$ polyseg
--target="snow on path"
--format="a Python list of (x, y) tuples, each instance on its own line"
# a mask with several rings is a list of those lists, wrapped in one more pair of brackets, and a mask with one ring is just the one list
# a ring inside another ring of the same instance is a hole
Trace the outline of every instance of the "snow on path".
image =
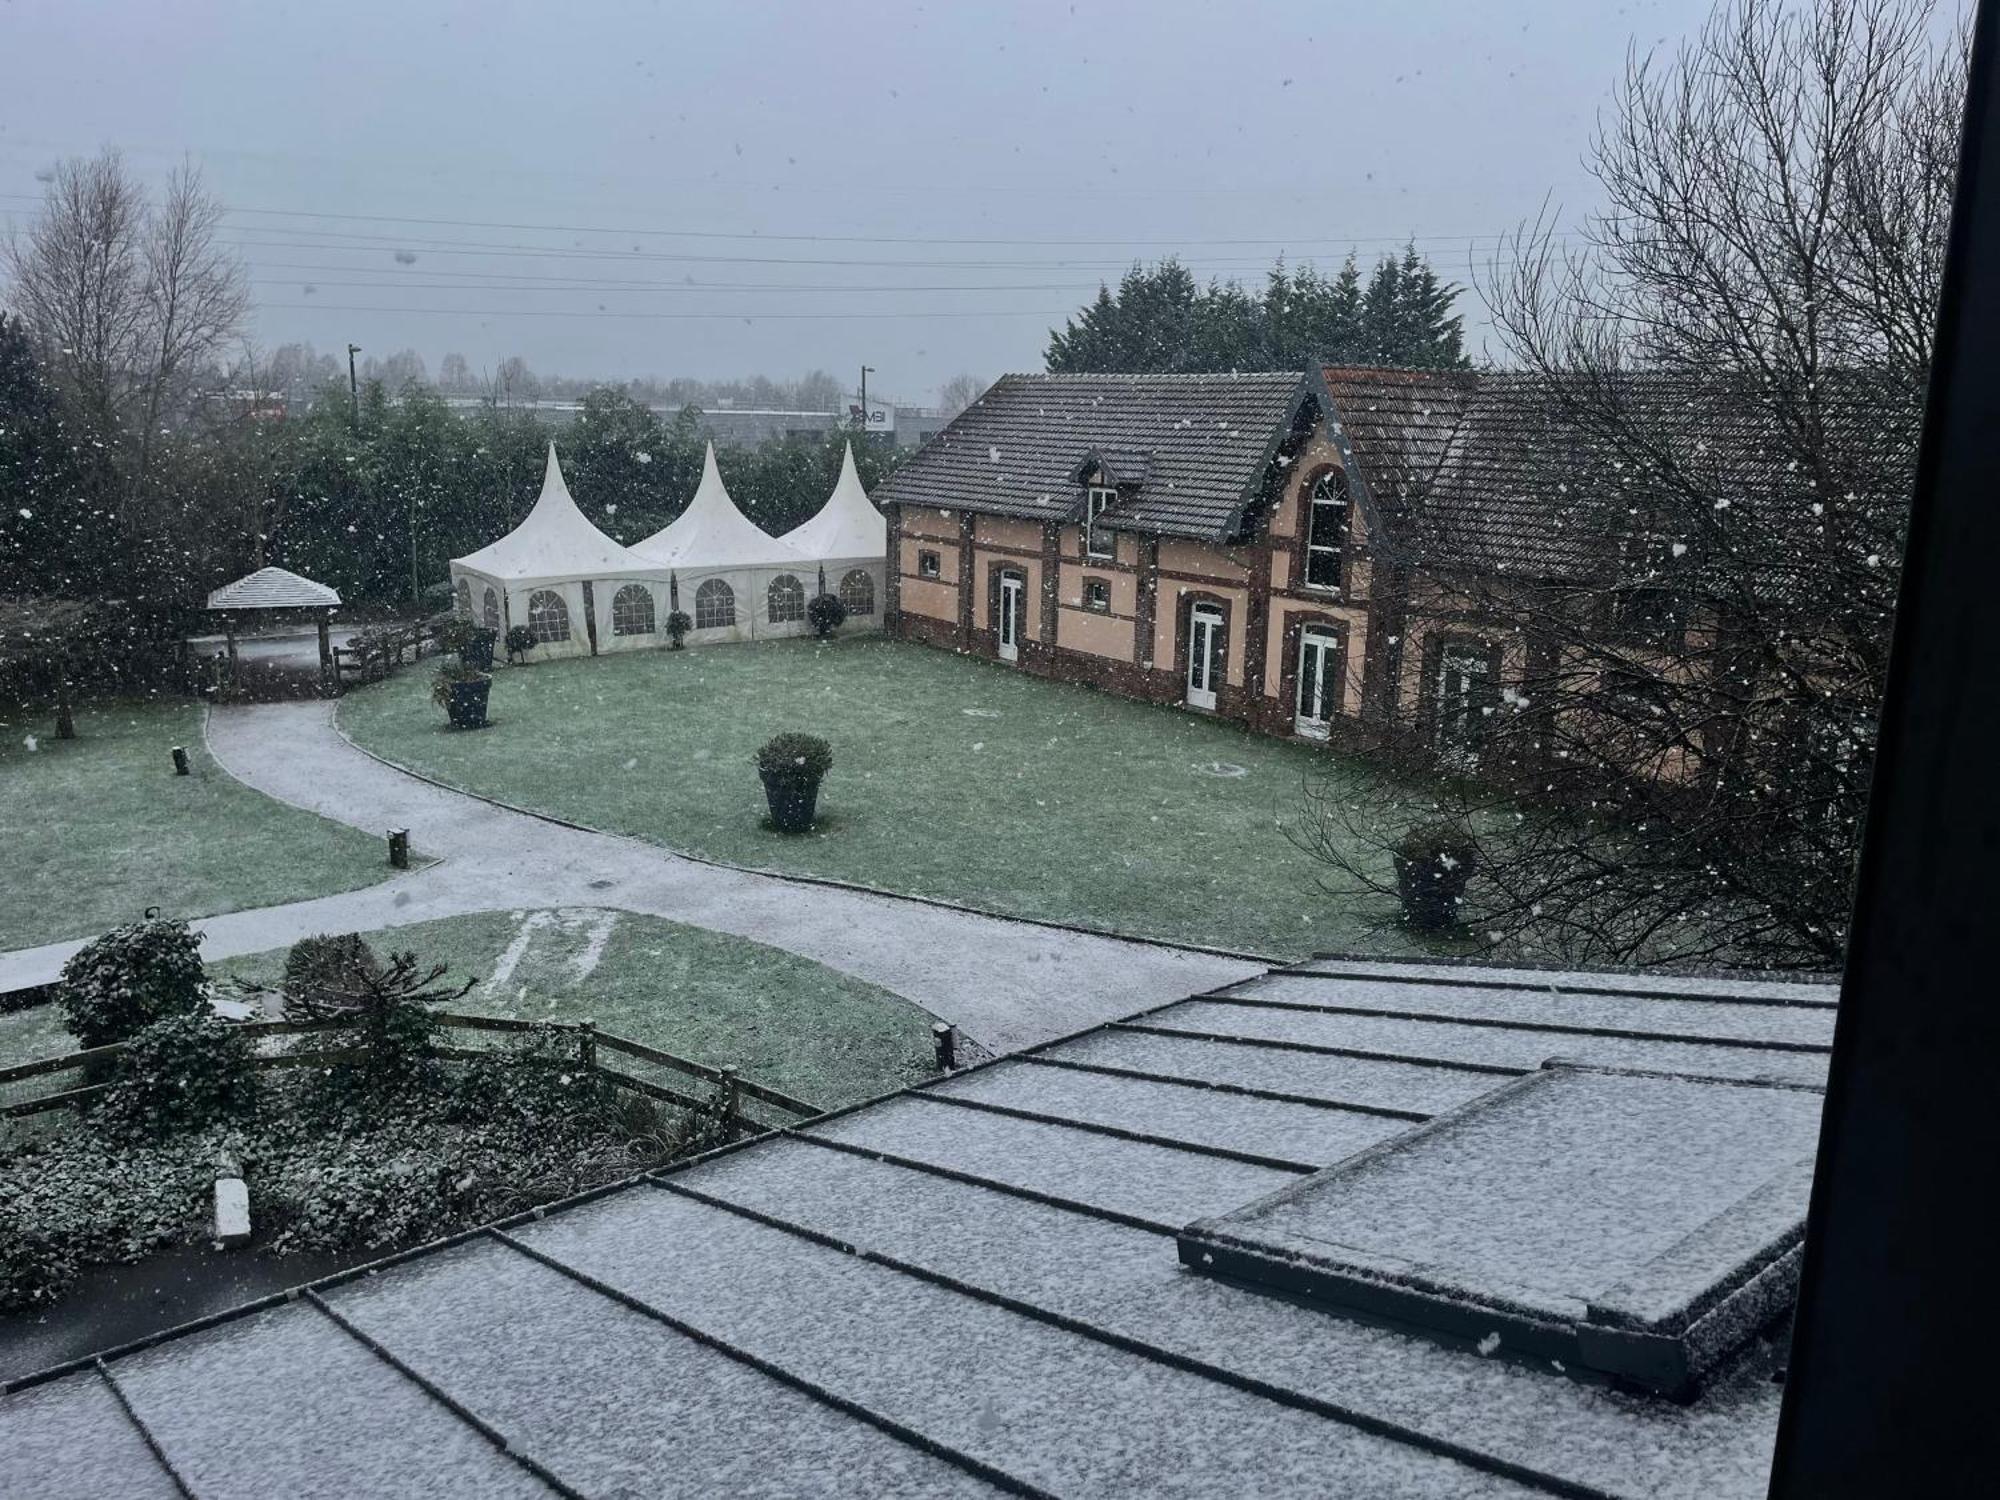
[[(208, 749), (224, 770), (269, 796), (375, 834), (407, 826), (414, 850), (441, 862), (361, 890), (200, 920), (204, 956), (214, 959), (276, 948), (318, 932), (365, 931), (481, 911), (533, 908), (595, 908), (649, 914), (766, 943), (883, 987), (928, 1009), (992, 1052), (1010, 1051), (1261, 972), (1262, 965), (1137, 941), (1075, 933), (917, 902), (703, 864), (628, 837), (581, 831), (441, 788), (370, 758), (338, 733), (331, 701), (304, 701), (214, 709), (207, 726)], [(49, 981), (80, 940), (0, 955), (0, 990)]]

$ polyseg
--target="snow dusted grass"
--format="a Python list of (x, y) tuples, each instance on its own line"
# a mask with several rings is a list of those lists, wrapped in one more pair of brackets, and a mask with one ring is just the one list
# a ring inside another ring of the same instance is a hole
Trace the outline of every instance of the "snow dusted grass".
[[(6, 873), (0, 884), (0, 950), (92, 935), (140, 916), (157, 904), (165, 914), (194, 917), (323, 895), (373, 883), (390, 874), (381, 843), (351, 829), (271, 800), (235, 781), (211, 761), (203, 747), (199, 704), (176, 702), (102, 704), (77, 710), (78, 739), (56, 740), (50, 715), (0, 710), (0, 826), (7, 830)], [(189, 777), (173, 776), (170, 749), (185, 746), (193, 769)]]
[[(363, 934), (380, 955), (408, 949), (425, 961), (449, 964), (454, 981), (476, 976), (482, 983), (448, 1008), (464, 1013), (562, 1021), (594, 1020), (599, 1028), (712, 1066), (735, 1065), (752, 1080), (830, 1108), (912, 1083), (930, 1072), (932, 1015), (894, 994), (775, 948), (646, 916), (600, 909), (482, 913)], [(283, 971), (284, 950), (210, 964), (211, 975), (274, 983)]]
[[(1298, 817), (1302, 774), (1330, 752), (913, 644), (860, 636), (823, 645), (803, 640), (635, 653), (501, 670), (493, 686), (490, 729), (448, 733), (418, 673), (351, 695), (341, 703), (341, 723), (362, 746), (447, 783), (594, 827), (634, 834), (680, 850), (758, 868), (835, 878), (1007, 914), (1287, 957), (1318, 951), (1408, 951), (1380, 907), (1339, 909), (1315, 887), (1314, 868), (1279, 828)], [(770, 831), (752, 753), (781, 729), (824, 735), (835, 751), (815, 834), (791, 839)], [(1394, 790), (1359, 763), (1350, 764), (1355, 797), (1380, 799)]]

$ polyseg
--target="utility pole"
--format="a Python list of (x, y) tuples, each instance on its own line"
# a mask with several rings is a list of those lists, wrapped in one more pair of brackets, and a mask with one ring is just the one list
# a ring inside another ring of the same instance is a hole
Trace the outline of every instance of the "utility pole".
[(358, 430), (358, 382), (356, 374), (355, 357), (362, 347), (350, 342), (347, 346), (350, 370), (350, 387), (352, 422), (354, 427)]
[(873, 368), (865, 365), (860, 366), (860, 420), (858, 425), (861, 433), (865, 438), (868, 427), (867, 381), (867, 375), (874, 372)]

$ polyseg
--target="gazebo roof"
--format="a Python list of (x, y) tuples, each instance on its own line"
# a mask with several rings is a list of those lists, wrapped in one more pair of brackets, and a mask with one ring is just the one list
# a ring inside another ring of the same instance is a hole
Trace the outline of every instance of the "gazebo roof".
[(635, 545), (633, 550), (659, 567), (687, 569), (778, 566), (796, 566), (808, 559), (788, 541), (773, 537), (743, 515), (730, 498), (717, 468), (713, 443), (708, 444), (702, 477), (696, 492), (686, 511), (669, 525)]
[(845, 450), (840, 476), (827, 502), (813, 517), (784, 535), (782, 540), (810, 558), (821, 560), (871, 559), (886, 556), (886, 520), (870, 501), (858, 477), (850, 442)]
[(211, 610), (249, 610), (295, 608), (323, 608), (341, 604), (339, 593), (330, 587), (275, 566), (267, 566), (210, 593), (206, 607)]
[(566, 488), (554, 444), (550, 444), (541, 494), (527, 517), (510, 533), (476, 552), (454, 560), (454, 564), (503, 582), (518, 584), (658, 574), (659, 568), (606, 535), (584, 516)]

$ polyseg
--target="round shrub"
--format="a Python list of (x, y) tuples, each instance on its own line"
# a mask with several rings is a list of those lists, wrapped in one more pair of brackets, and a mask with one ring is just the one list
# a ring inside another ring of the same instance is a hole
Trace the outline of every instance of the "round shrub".
[(691, 617), (683, 611), (675, 610), (666, 617), (665, 628), (670, 640), (671, 649), (683, 649), (685, 636), (694, 627)]
[(767, 776), (816, 781), (824, 777), (833, 762), (831, 747), (825, 739), (804, 733), (786, 732), (774, 737), (763, 745), (756, 754), (757, 768)]
[(257, 1089), (254, 1055), (248, 1033), (207, 1013), (191, 1013), (162, 1018), (132, 1036), (119, 1058), (116, 1078), (100, 1110), (104, 1124), (115, 1133), (151, 1140), (247, 1118), (256, 1111)]
[(816, 637), (826, 639), (845, 622), (847, 615), (846, 607), (836, 595), (823, 593), (816, 596), (807, 606), (807, 618)]
[(527, 625), (517, 625), (509, 628), (504, 635), (504, 645), (510, 658), (524, 657), (536, 644), (532, 630)]
[(115, 929), (85, 946), (64, 965), (56, 994), (68, 1028), (89, 1048), (125, 1040), (159, 1018), (206, 1011), (205, 975), (199, 952), (199, 942), (185, 920), (152, 918)]

